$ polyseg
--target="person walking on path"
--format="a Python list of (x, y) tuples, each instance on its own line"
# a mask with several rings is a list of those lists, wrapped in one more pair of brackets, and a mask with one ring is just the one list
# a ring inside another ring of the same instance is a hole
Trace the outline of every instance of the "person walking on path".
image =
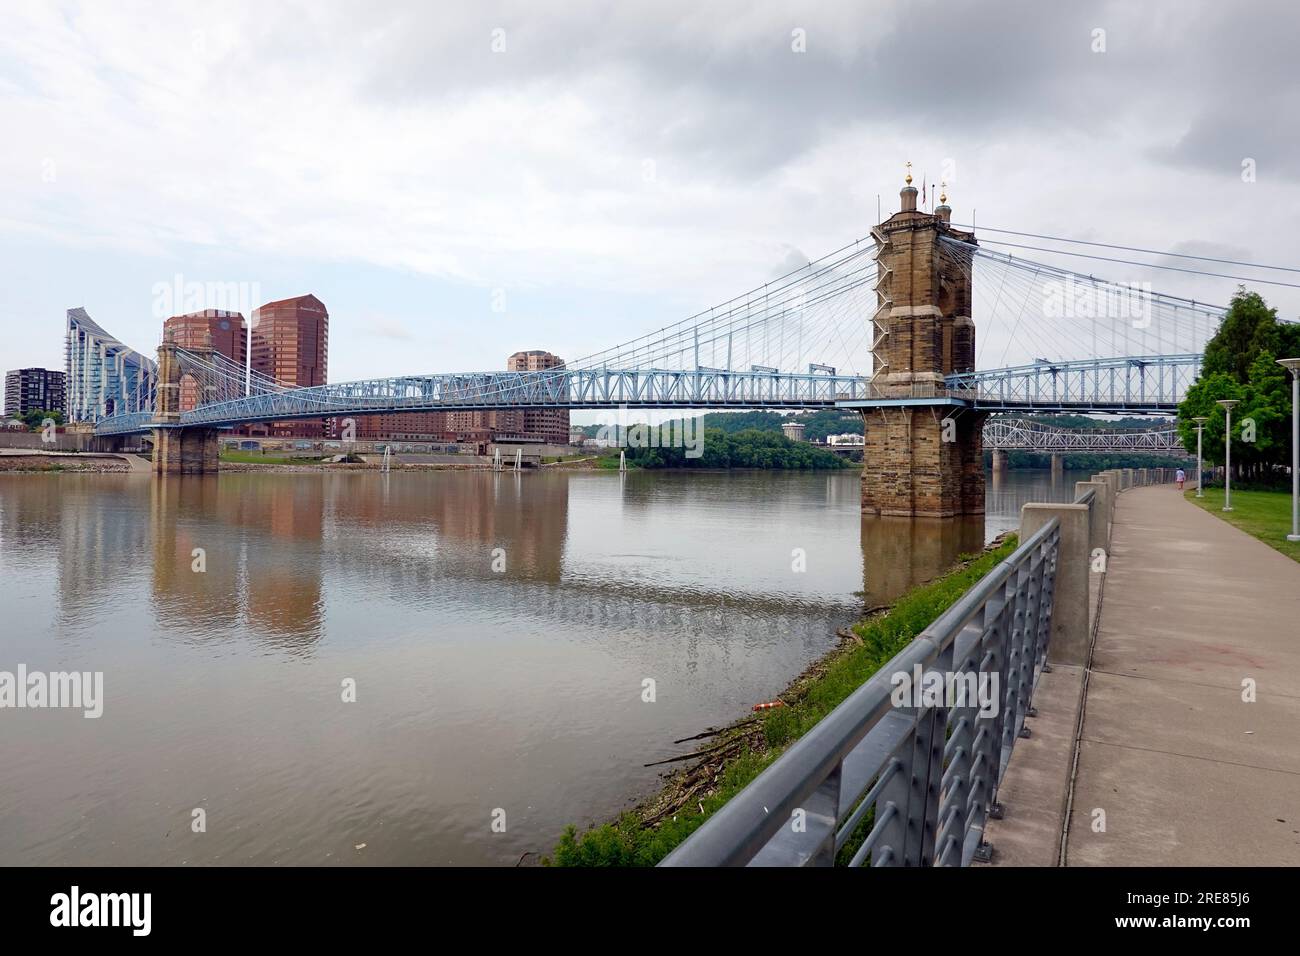
[(1185, 472), (1182, 468), (1176, 469), (1176, 481), (1178, 490), (1183, 490), (1185, 479), (1186, 477)]

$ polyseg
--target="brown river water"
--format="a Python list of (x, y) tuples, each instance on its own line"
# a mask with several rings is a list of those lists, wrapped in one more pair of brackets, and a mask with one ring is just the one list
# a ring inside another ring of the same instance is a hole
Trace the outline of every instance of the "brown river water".
[(1024, 500), (1067, 500), (1078, 474), (1053, 484), (1047, 472), (1011, 472), (989, 493), (986, 519), (955, 521), (862, 518), (858, 510), (858, 475), (845, 473), (468, 472), (292, 474), (250, 473), (159, 481), (147, 475), (0, 475), (0, 670), (103, 672), (102, 716), (87, 719), (79, 709), (0, 708), (0, 864), (515, 864), (524, 853), (548, 854), (565, 824), (602, 822), (657, 788), (659, 770), (643, 765), (686, 751), (671, 741), (735, 719), (780, 692), (805, 666), (836, 644), (835, 630), (1015, 525)]

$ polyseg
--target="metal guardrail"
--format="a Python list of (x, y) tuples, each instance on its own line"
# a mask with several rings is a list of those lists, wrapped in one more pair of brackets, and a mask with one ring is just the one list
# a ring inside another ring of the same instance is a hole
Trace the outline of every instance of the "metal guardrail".
[[(983, 830), (988, 817), (998, 814), (997, 793), (1016, 739), (1024, 734), (1036, 683), (1046, 661), (1060, 542), (1060, 519), (1053, 517), (875, 674), (718, 811), (660, 864), (664, 866), (779, 865), (831, 865), (846, 847), (855, 847), (850, 866), (968, 865), (984, 851)], [(954, 689), (939, 700), (895, 700), (895, 687), (902, 687), (901, 674), (916, 684)], [(981, 679), (992, 692), (978, 694)], [(996, 706), (981, 706), (980, 696)]]

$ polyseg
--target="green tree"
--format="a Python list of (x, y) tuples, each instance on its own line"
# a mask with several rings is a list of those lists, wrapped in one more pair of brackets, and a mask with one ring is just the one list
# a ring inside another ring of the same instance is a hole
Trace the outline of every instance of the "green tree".
[(27, 426), (34, 430), (39, 430), (47, 418), (52, 419), (56, 425), (60, 425), (64, 424), (64, 418), (62, 412), (57, 410), (31, 410), (21, 417)]
[(1202, 366), (1202, 375), (1206, 376), (1222, 373), (1230, 374), (1237, 383), (1244, 385), (1248, 380), (1251, 367), (1262, 352), (1275, 354), (1282, 345), (1284, 337), (1290, 339), (1291, 331), (1282, 332), (1276, 318), (1276, 310), (1269, 307), (1258, 293), (1246, 291), (1243, 286), (1233, 296), (1217, 333), (1206, 343)]
[(1225, 456), (1224, 437), (1225, 413), (1216, 403), (1221, 399), (1236, 399), (1241, 403), (1233, 409), (1232, 445), (1234, 470), (1255, 477), (1262, 477), (1285, 463), (1289, 455), (1291, 403), (1288, 372), (1276, 363), (1278, 355), (1300, 354), (1300, 325), (1278, 323), (1275, 312), (1259, 294), (1239, 287), (1215, 336), (1206, 344), (1200, 380), (1189, 390), (1179, 409), (1179, 432), (1185, 447), (1194, 450), (1196, 432), (1192, 417), (1207, 416), (1204, 438), (1204, 454), (1208, 461), (1221, 464)]
[(1277, 364), (1273, 353), (1263, 350), (1251, 364), (1241, 405), (1234, 409), (1234, 461), (1240, 448), (1242, 465), (1251, 467), (1258, 473), (1284, 463), (1289, 456), (1291, 423), (1290, 376), (1285, 368)]
[(1276, 357), (1281, 358), (1300, 357), (1300, 322), (1291, 322), (1284, 324), (1278, 323), (1279, 342)]
[[(1244, 389), (1229, 372), (1220, 371), (1201, 377), (1189, 390), (1179, 409), (1178, 429), (1184, 448), (1194, 454), (1197, 446), (1195, 417), (1202, 416), (1206, 417), (1203, 439), (1203, 454), (1206, 461), (1222, 464), (1224, 460), (1225, 413), (1216, 402), (1221, 399), (1243, 400)], [(1240, 417), (1234, 414), (1234, 433), (1239, 425)]]
[(687, 458), (685, 448), (672, 446), (670, 428), (664, 426), (658, 429), (649, 429), (633, 434), (639, 445), (627, 449), (628, 461), (642, 468), (692, 468), (715, 469), (739, 468), (788, 469), (834, 469), (849, 467), (845, 461), (832, 453), (801, 442), (792, 442), (778, 432), (762, 429), (748, 429), (732, 433), (717, 428), (705, 428), (703, 435), (704, 443), (701, 457)]

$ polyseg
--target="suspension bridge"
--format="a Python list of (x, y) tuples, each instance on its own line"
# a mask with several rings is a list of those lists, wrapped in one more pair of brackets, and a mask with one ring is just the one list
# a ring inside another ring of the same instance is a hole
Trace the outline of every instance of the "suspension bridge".
[[(246, 423), (332, 418), (379, 413), (533, 408), (600, 409), (853, 409), (867, 420), (867, 459), (887, 446), (918, 474), (960, 471), (958, 461), (918, 461), (926, 420), (960, 419), (963, 432), (979, 432), (990, 414), (1050, 412), (1171, 415), (1197, 378), (1203, 345), (1216, 330), (1225, 308), (1155, 291), (1143, 284), (1114, 282), (1021, 255), (985, 249), (971, 232), (953, 225), (946, 202), (928, 214), (917, 209), (914, 186), (901, 193), (902, 209), (863, 237), (749, 292), (665, 327), (545, 371), (490, 371), (397, 376), (298, 388), (251, 371), (217, 353), (162, 344), (158, 386), (134, 406), (95, 424), (103, 437), (154, 432), (156, 449), (164, 431), (220, 430)], [(938, 499), (914, 486), (897, 494), (881, 492), (870, 508), (883, 513), (958, 513), (982, 509), (982, 495), (944, 490)], [(972, 457), (965, 438), (958, 438), (958, 456)], [(162, 471), (194, 470), (163, 464)]]

